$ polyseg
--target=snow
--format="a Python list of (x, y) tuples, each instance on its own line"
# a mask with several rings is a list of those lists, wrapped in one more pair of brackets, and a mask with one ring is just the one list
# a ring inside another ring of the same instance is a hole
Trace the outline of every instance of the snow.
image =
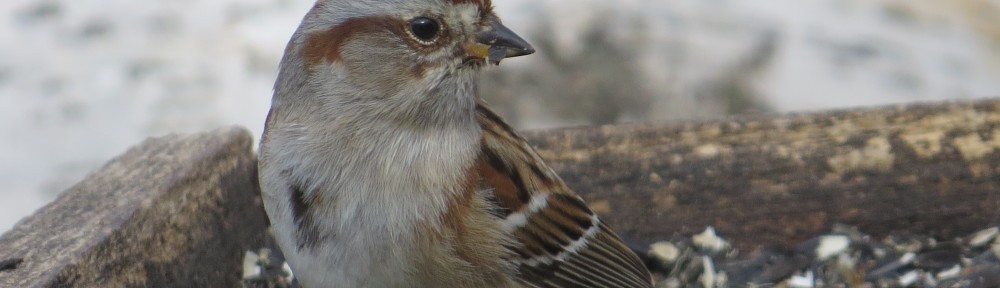
[[(0, 231), (6, 230), (104, 162), (147, 137), (239, 124), (260, 135), (270, 98), (272, 82), (285, 42), (312, 3), (306, 0), (129, 1), (125, 0), (0, 0), (0, 101), (0, 165)], [(644, 19), (648, 41), (636, 47), (648, 80), (659, 89), (692, 98), (685, 92), (745, 60), (764, 45), (773, 45), (773, 56), (753, 75), (758, 92), (780, 112), (933, 100), (1000, 96), (1000, 42), (990, 21), (973, 22), (964, 7), (955, 7), (938, 0), (907, 1), (897, 0), (763, 0), (759, 1), (709, 0), (642, 1), (553, 0), (537, 1), (515, 0), (494, 2), (506, 24), (516, 31), (526, 31), (542, 23), (553, 23), (552, 33), (528, 37), (556, 37), (559, 48), (546, 53), (574, 53), (580, 32), (596, 21), (606, 21), (628, 41), (631, 20)], [(1000, 0), (973, 0), (989, 8), (978, 12), (1000, 17)], [(675, 99), (658, 104), (663, 107), (694, 101)]]

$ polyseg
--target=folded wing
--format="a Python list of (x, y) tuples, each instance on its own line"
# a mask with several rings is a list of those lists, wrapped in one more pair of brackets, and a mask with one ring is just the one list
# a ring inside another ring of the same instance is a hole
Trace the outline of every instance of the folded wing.
[(477, 116), (483, 130), (482, 153), (476, 167), (482, 180), (481, 184), (493, 192), (494, 200), (499, 208), (494, 211), (504, 230), (514, 236), (515, 243), (510, 247), (516, 254), (514, 261), (518, 267), (521, 279), (527, 285), (533, 287), (652, 287), (650, 275), (640, 259), (623, 244), (620, 238), (589, 209), (581, 198), (570, 190), (565, 184), (543, 161), (529, 144), (492, 111), (480, 104), (477, 108)]

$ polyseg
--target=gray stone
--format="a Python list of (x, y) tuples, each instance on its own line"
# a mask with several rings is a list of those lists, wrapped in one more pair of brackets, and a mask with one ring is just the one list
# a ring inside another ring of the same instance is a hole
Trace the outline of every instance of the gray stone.
[(233, 127), (195, 135), (174, 135), (147, 140), (111, 161), (62, 194), (58, 199), (22, 221), (0, 238), (0, 262), (13, 263), (0, 270), (0, 287), (237, 287), (240, 282), (240, 265), (245, 249), (261, 244), (267, 223), (256, 182), (256, 161), (252, 149), (253, 139), (245, 129)]

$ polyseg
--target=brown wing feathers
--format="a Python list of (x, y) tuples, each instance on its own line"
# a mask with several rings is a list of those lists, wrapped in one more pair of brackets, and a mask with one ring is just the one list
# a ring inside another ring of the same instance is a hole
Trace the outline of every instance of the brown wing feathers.
[(483, 151), (477, 166), (483, 184), (493, 191), (494, 200), (500, 208), (495, 215), (501, 218), (503, 229), (515, 236), (516, 243), (511, 248), (516, 254), (522, 281), (533, 287), (651, 287), (649, 275), (642, 263), (622, 242), (585, 204), (581, 198), (573, 193), (552, 170), (548, 168), (532, 148), (492, 111), (482, 105), (477, 105), (477, 116), (483, 131)]
[(531, 279), (534, 287), (651, 287), (645, 267), (631, 254), (626, 251), (621, 242), (607, 226), (602, 224), (598, 233), (590, 239), (586, 246), (566, 261), (556, 262), (548, 265), (530, 266), (522, 265), (520, 269), (525, 278)]

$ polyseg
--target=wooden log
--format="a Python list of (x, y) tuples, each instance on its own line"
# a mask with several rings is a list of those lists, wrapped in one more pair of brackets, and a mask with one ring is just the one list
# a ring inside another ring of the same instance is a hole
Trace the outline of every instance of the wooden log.
[[(640, 124), (533, 131), (525, 133), (548, 163), (626, 238), (638, 244), (694, 234), (710, 225), (742, 250), (773, 244), (791, 245), (822, 232), (835, 223), (852, 224), (875, 236), (901, 231), (933, 235), (945, 240), (1000, 222), (1000, 99), (780, 116), (735, 118), (726, 120), (673, 124)], [(150, 139), (111, 162), (0, 237), (0, 287), (44, 287), (61, 286), (118, 287), (128, 286), (229, 287), (238, 286), (243, 250), (259, 248), (264, 241), (266, 220), (260, 204), (251, 136), (243, 129), (228, 129), (203, 134)]]
[(262, 245), (267, 223), (260, 200), (256, 180), (256, 161), (252, 149), (252, 138), (244, 128), (232, 128), (194, 135), (176, 135), (148, 140), (113, 160), (62, 194), (58, 199), (22, 221), (0, 238), (0, 274), (0, 287), (238, 287), (241, 279), (241, 265), (245, 249)]
[(679, 235), (691, 235), (711, 226), (741, 249), (751, 249), (763, 245), (797, 243), (840, 223), (858, 226), (861, 230), (878, 236), (897, 231), (927, 234), (947, 240), (1000, 222), (1000, 99), (987, 101), (913, 105), (781, 116), (732, 118), (728, 120), (678, 124), (632, 124), (529, 132), (527, 136), (557, 172), (627, 239), (642, 244)]

